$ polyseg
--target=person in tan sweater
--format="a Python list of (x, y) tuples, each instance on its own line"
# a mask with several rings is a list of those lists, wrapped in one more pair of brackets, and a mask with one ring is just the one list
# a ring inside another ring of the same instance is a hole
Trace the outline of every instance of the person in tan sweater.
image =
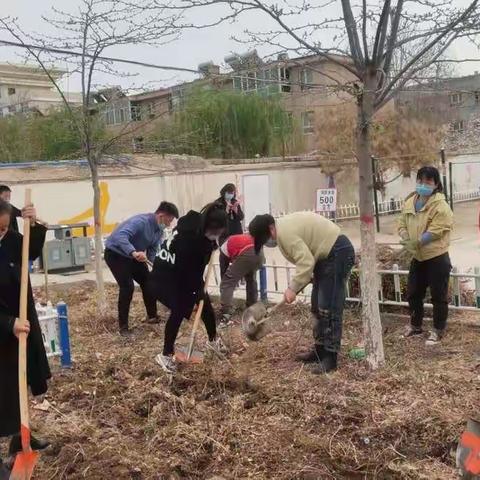
[(298, 360), (308, 363), (314, 363), (311, 373), (320, 374), (337, 369), (337, 355), (340, 349), (342, 333), (343, 314), (346, 292), (346, 283), (355, 260), (355, 252), (350, 240), (342, 234), (339, 227), (334, 223), (320, 215), (308, 212), (301, 212), (291, 214), (276, 220), (269, 214), (256, 216), (249, 225), (249, 230), (255, 241), (255, 251), (259, 252), (263, 246), (278, 246), (283, 256), (296, 266), (296, 272), (284, 294), (285, 303), (293, 303), (299, 291), (313, 281), (311, 303), (314, 320), (313, 335), (316, 343), (311, 351), (297, 355)]

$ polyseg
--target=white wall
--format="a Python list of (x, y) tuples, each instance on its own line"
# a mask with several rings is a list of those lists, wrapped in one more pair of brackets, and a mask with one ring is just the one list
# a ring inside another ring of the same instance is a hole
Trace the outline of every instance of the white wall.
[[(293, 168), (280, 165), (274, 165), (267, 168), (245, 169), (245, 166), (223, 168), (216, 171), (171, 174), (159, 176), (102, 179), (108, 186), (109, 200), (104, 221), (105, 232), (119, 222), (137, 213), (153, 211), (162, 200), (169, 200), (177, 204), (181, 213), (185, 213), (190, 209), (199, 209), (206, 204), (218, 198), (221, 187), (226, 183), (233, 183), (237, 185), (242, 200), (242, 175), (267, 174), (270, 181), (270, 195), (271, 213), (275, 215), (302, 210), (311, 210), (315, 208), (315, 193), (318, 188), (328, 187), (328, 180), (318, 166), (297, 166)], [(90, 181), (65, 181), (61, 179), (57, 181), (28, 183), (28, 170), (25, 170), (21, 184), (9, 181), (8, 172), (0, 171), (0, 183), (10, 184), (12, 188), (12, 203), (19, 206), (23, 205), (24, 190), (27, 185), (32, 189), (34, 202), (37, 208), (39, 217), (53, 224), (66, 221), (79, 222), (89, 221), (93, 225), (91, 212), (83, 217), (78, 217), (92, 206), (92, 191)], [(455, 161), (454, 174), (454, 191), (478, 190), (480, 186), (480, 163), (472, 164), (464, 162), (480, 161), (480, 155), (456, 157)], [(352, 168), (335, 175), (338, 191), (338, 204), (358, 202), (358, 183), (357, 170)], [(406, 197), (415, 187), (415, 174), (408, 178), (401, 177), (387, 185), (384, 199)], [(392, 171), (391, 178), (397, 174)]]
[[(125, 178), (108, 178), (100, 181), (107, 184), (109, 200), (104, 221), (104, 229), (107, 233), (117, 223), (137, 213), (153, 211), (163, 199), (177, 204), (182, 215), (190, 209), (198, 209), (219, 197), (219, 192), (225, 183), (233, 183), (238, 186), (241, 201), (243, 199), (242, 184), (242, 176), (254, 173), (268, 175), (270, 180), (270, 200), (273, 214), (314, 208), (315, 190), (326, 186), (327, 180), (318, 167), (300, 167), (294, 168), (272, 168), (245, 170), (236, 170), (212, 172), (210, 171), (160, 176)], [(91, 212), (92, 198), (92, 189), (89, 181), (59, 181), (14, 184), (1, 172), (1, 183), (11, 184), (12, 192), (12, 204), (19, 206), (23, 205), (25, 188), (30, 186), (39, 217), (52, 224), (68, 222), (74, 223), (87, 221), (93, 225)], [(29, 181), (27, 171), (25, 180)]]

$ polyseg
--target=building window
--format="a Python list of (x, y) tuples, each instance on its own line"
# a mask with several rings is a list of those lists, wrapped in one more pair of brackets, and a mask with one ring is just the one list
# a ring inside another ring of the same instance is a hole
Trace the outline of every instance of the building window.
[(117, 111), (116, 120), (117, 123), (124, 123), (125, 121), (125, 113), (123, 108), (122, 108)]
[(16, 89), (12, 87), (8, 87), (8, 95), (14, 95), (16, 93)]
[(105, 121), (107, 125), (111, 125), (115, 124), (115, 120), (114, 111), (112, 108), (107, 108), (105, 114)]
[(288, 93), (292, 92), (291, 91), (290, 78), (290, 68), (282, 67), (280, 69), (280, 73), (279, 77), (280, 77), (281, 88), (281, 92)]
[(452, 126), (453, 131), (459, 133), (463, 133), (465, 128), (465, 123), (463, 120), (459, 120), (459, 121), (454, 122)]
[(453, 106), (457, 106), (461, 104), (462, 102), (462, 93), (455, 93), (450, 95), (450, 105)]
[(233, 79), (233, 83), (235, 91), (236, 90), (242, 90), (242, 81), (241, 77), (237, 76), (236, 75)]
[(250, 72), (247, 74), (248, 80), (248, 91), (258, 90), (257, 89), (256, 72)]
[(261, 84), (259, 87), (259, 83), (261, 83), (262, 74), (255, 71), (250, 71), (252, 72), (247, 72), (241, 73), (239, 77), (234, 77), (233, 81), (235, 89), (240, 90), (244, 92), (248, 92), (257, 91), (258, 88), (261, 88)]
[(175, 111), (181, 110), (184, 108), (186, 100), (186, 90), (183, 88), (176, 88), (172, 93), (172, 110)]
[(148, 105), (147, 103), (146, 109), (147, 117), (150, 119), (154, 119), (155, 117), (155, 106), (153, 103), (149, 103)]
[(142, 117), (141, 116), (141, 107), (138, 105), (132, 105), (131, 108), (131, 115), (132, 121), (141, 121)]
[(312, 88), (313, 88), (313, 72), (310, 68), (306, 68), (300, 71), (300, 79), (301, 91), (308, 90)]
[(476, 91), (475, 93), (474, 91), (474, 95), (475, 103), (476, 105), (480, 104), (480, 91)]
[(302, 112), (301, 118), (302, 120), (302, 130), (304, 135), (312, 134), (314, 131), (314, 112), (312, 111), (308, 111), (306, 112)]

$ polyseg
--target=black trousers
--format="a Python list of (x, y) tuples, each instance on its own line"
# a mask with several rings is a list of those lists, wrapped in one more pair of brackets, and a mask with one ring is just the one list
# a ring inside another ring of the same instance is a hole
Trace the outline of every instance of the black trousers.
[(452, 268), (449, 255), (450, 254), (446, 253), (437, 257), (421, 262), (413, 259), (410, 266), (407, 290), (408, 301), (411, 315), (411, 326), (421, 329), (424, 315), (424, 302), (427, 288), (430, 288), (433, 307), (433, 318), (434, 328), (438, 330), (444, 330), (446, 326), (448, 314), (448, 293), (450, 273)]
[(149, 274), (148, 268), (145, 263), (137, 262), (136, 260), (127, 258), (112, 251), (106, 248), (104, 258), (116, 281), (119, 286), (118, 309), (118, 317), (120, 329), (128, 328), (128, 322), (130, 306), (134, 290), (134, 281), (138, 283), (142, 291), (143, 298), (148, 317), (154, 319), (157, 315), (157, 307), (156, 300), (150, 293), (146, 286)]
[[(164, 342), (163, 355), (174, 355), (175, 343), (182, 321), (188, 314), (191, 309), (187, 304), (187, 302), (182, 301), (181, 297), (179, 297), (175, 300), (173, 305), (166, 305), (167, 302), (163, 303), (172, 310), (166, 324)], [(216, 329), (216, 317), (209, 296), (205, 292), (204, 297), (204, 304), (201, 318), (206, 328), (209, 339), (211, 342), (216, 338), (217, 334)]]

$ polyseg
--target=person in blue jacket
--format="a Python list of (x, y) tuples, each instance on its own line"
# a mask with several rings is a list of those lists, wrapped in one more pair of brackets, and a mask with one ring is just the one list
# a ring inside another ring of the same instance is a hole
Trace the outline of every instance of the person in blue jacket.
[(164, 228), (170, 226), (174, 219), (179, 217), (178, 208), (172, 203), (163, 201), (154, 213), (141, 214), (132, 217), (120, 224), (108, 238), (106, 242), (104, 257), (106, 262), (119, 286), (118, 309), (118, 317), (120, 333), (127, 336), (130, 332), (129, 325), (129, 312), (134, 290), (134, 281), (138, 283), (142, 291), (143, 298), (147, 313), (147, 320), (151, 323), (158, 323), (157, 306), (155, 298), (151, 295), (145, 287), (149, 273), (147, 261), (153, 262), (163, 238)]

